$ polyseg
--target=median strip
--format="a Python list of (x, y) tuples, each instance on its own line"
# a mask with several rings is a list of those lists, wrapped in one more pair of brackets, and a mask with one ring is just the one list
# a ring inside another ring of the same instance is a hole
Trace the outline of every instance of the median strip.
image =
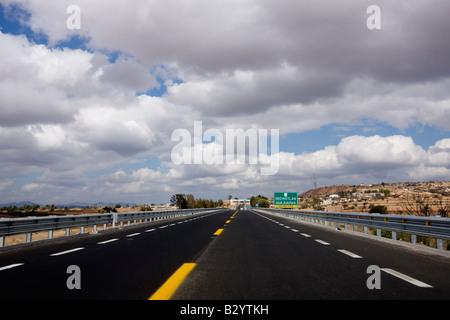
[(192, 270), (196, 265), (195, 263), (185, 263), (151, 296), (148, 300), (169, 300), (170, 298), (185, 278)]

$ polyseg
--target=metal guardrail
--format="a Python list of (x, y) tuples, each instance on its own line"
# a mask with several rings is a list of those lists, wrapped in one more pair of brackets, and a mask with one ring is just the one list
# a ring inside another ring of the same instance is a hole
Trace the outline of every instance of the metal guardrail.
[(32, 233), (44, 231), (48, 231), (48, 239), (53, 238), (53, 231), (57, 230), (66, 229), (66, 236), (70, 236), (70, 228), (80, 228), (80, 233), (84, 233), (84, 227), (93, 226), (93, 232), (97, 234), (97, 226), (103, 225), (103, 230), (110, 228), (122, 227), (126, 222), (129, 226), (132, 221), (135, 225), (138, 222), (149, 222), (176, 218), (191, 215), (214, 211), (219, 209), (216, 208), (212, 209), (190, 209), (166, 211), (149, 211), (141, 212), (119, 213), (90, 214), (80, 215), (53, 216), (43, 217), (10, 218), (0, 219), (0, 247), (5, 246), (5, 237), (20, 234), (26, 234), (26, 242), (32, 242)]
[(348, 230), (348, 225), (352, 225), (355, 232), (358, 226), (364, 227), (364, 233), (368, 233), (368, 228), (376, 229), (377, 236), (381, 236), (381, 230), (391, 231), (393, 240), (397, 240), (397, 231), (411, 235), (411, 242), (416, 244), (418, 235), (436, 239), (436, 247), (443, 251), (443, 240), (450, 240), (450, 218), (444, 218), (436, 216), (425, 217), (421, 216), (382, 214), (373, 213), (371, 214), (366, 213), (313, 211), (307, 211), (283, 209), (254, 209), (252, 210), (270, 213), (286, 217), (312, 222), (333, 226), (341, 228), (341, 224), (344, 224), (344, 228)]

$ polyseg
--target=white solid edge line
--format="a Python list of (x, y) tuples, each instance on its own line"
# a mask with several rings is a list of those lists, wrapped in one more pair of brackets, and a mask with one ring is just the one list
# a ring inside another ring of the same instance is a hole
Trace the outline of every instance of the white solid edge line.
[(346, 250), (342, 249), (338, 249), (338, 251), (349, 256), (353, 258), (362, 258), (362, 257)]
[(73, 252), (85, 249), (81, 247), (79, 248), (77, 248), (65, 251), (52, 254), (49, 256), (57, 256)]
[(389, 268), (381, 268), (381, 270), (385, 272), (401, 279), (419, 287), (428, 288), (433, 288), (432, 286), (413, 278), (399, 272), (391, 269)]
[(25, 263), (15, 263), (17, 264), (13, 264), (2, 267), (0, 267), (0, 271), (1, 271), (14, 268), (20, 266), (24, 264)]
[(106, 240), (106, 241), (99, 242), (96, 244), (105, 244), (119, 240), (116, 238), (115, 239)]

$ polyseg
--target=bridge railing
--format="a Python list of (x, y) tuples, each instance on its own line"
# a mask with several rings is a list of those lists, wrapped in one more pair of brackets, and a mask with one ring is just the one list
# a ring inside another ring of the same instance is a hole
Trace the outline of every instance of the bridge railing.
[(339, 212), (317, 211), (292, 210), (288, 209), (258, 209), (258, 211), (264, 212), (295, 219), (327, 225), (338, 228), (344, 227), (347, 230), (349, 226), (353, 226), (353, 230), (357, 231), (358, 226), (363, 227), (363, 232), (367, 234), (369, 228), (375, 229), (377, 236), (382, 236), (382, 230), (386, 230), (391, 232), (391, 238), (397, 241), (397, 233), (405, 233), (410, 235), (411, 242), (417, 244), (417, 236), (423, 236), (436, 239), (436, 247), (442, 251), (444, 248), (444, 240), (450, 240), (450, 218), (445, 218), (437, 216), (432, 216), (426, 217), (422, 216), (402, 215), (371, 213)]
[(80, 228), (80, 233), (83, 234), (85, 227), (93, 226), (93, 233), (97, 233), (98, 226), (102, 225), (104, 230), (110, 228), (123, 227), (125, 223), (128, 225), (132, 224), (179, 218), (180, 217), (214, 211), (215, 209), (189, 209), (165, 211), (153, 211), (120, 213), (88, 214), (59, 216), (37, 217), (15, 218), (6, 218), (0, 219), (0, 247), (5, 246), (5, 237), (20, 234), (26, 234), (26, 243), (32, 242), (32, 233), (48, 231), (48, 239), (53, 238), (53, 231), (65, 229), (65, 236), (69, 236), (71, 228)]

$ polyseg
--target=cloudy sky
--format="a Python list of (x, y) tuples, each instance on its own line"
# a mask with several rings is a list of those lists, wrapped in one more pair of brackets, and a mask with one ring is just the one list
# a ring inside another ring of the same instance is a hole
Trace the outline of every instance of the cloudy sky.
[[(0, 203), (29, 200), (42, 204), (82, 201), (94, 203), (102, 201), (146, 203), (168, 202), (173, 193), (190, 193), (202, 198), (223, 199), (261, 194), (272, 196), (274, 191), (307, 191), (313, 187), (311, 176), (316, 174), (318, 187), (327, 185), (411, 181), (450, 180), (450, 2), (446, 0), (376, 1), (228, 0), (72, 0), (68, 1), (0, 0)], [(175, 164), (170, 157), (177, 143), (170, 138), (176, 129), (194, 130), (194, 121), (202, 121), (203, 130), (213, 128), (225, 134), (227, 129), (279, 129), (279, 171), (273, 175), (262, 175), (259, 164)], [(372, 16), (366, 10), (372, 3), (380, 7), (381, 29), (369, 29), (366, 22)], [(79, 28), (68, 28), (76, 25), (76, 12), (67, 10), (72, 4), (80, 9)]]

